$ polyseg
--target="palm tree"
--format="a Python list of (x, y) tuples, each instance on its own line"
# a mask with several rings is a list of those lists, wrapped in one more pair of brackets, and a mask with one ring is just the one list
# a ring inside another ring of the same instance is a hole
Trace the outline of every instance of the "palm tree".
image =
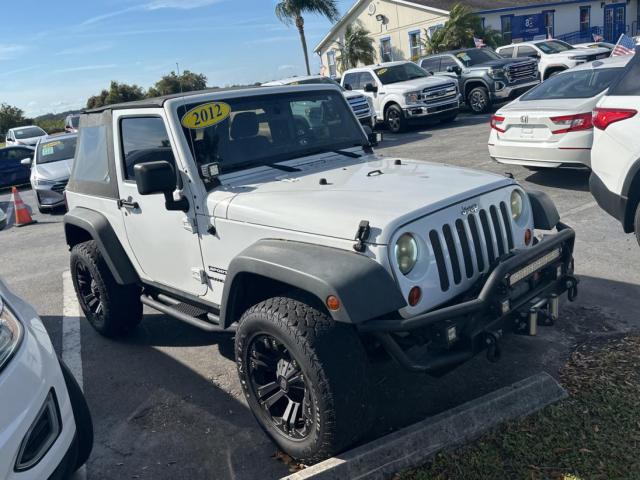
[(336, 0), (280, 0), (275, 9), (276, 16), (284, 23), (288, 25), (295, 24), (298, 30), (303, 49), (307, 73), (309, 75), (311, 74), (310, 70), (308, 52), (304, 28), (304, 22), (303, 13), (310, 13), (322, 15), (333, 22), (337, 21), (339, 17)]
[(337, 58), (341, 71), (345, 71), (349, 69), (357, 67), (360, 62), (365, 65), (374, 64), (376, 54), (373, 39), (369, 37), (370, 32), (359, 22), (353, 24), (349, 24), (345, 30), (344, 41), (338, 42), (339, 57)]

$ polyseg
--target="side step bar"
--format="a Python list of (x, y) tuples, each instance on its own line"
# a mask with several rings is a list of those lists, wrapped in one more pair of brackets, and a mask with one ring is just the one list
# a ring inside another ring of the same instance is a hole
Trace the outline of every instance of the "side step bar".
[(140, 296), (142, 303), (160, 312), (186, 323), (208, 332), (223, 332), (232, 333), (235, 328), (224, 329), (219, 326), (219, 318), (211, 313), (206, 314), (209, 321), (204, 320), (188, 314), (176, 308), (181, 302), (165, 295), (159, 294), (156, 299), (149, 295), (144, 294)]

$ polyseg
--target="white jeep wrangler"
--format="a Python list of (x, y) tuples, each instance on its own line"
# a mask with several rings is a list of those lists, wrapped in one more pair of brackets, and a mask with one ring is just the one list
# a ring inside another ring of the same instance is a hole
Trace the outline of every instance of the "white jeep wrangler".
[[(576, 294), (572, 255), (575, 232), (561, 223), (555, 207), (543, 193), (526, 192), (510, 178), (437, 164), (378, 156), (338, 87), (314, 85), (200, 92), (105, 107), (82, 114), (75, 166), (66, 192), (69, 210), (64, 220), (73, 280), (84, 315), (98, 332), (111, 337), (126, 333), (141, 321), (143, 304), (207, 331), (234, 330), (237, 369), (249, 405), (260, 425), (286, 453), (309, 463), (343, 451), (366, 433), (369, 417), (367, 405), (369, 353), (382, 348), (403, 367), (415, 372), (443, 374), (486, 349), (491, 360), (498, 359), (501, 336), (514, 331), (534, 334), (538, 323), (551, 324), (558, 316), (558, 296), (567, 291)], [(543, 236), (534, 236), (534, 228), (550, 231)]]
[(456, 79), (433, 76), (412, 62), (398, 61), (348, 70), (343, 74), (341, 82), (346, 90), (360, 91), (372, 99), (378, 121), (383, 122), (392, 133), (403, 132), (411, 122), (429, 119), (434, 119), (446, 123), (454, 121), (459, 112), (461, 97)]

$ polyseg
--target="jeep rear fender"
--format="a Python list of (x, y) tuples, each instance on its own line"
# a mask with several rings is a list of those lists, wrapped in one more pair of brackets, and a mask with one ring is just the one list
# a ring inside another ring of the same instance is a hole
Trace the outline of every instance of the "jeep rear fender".
[(67, 244), (71, 248), (77, 244), (91, 240), (95, 241), (107, 265), (118, 284), (123, 285), (139, 283), (140, 279), (129, 259), (112, 227), (104, 215), (96, 211), (80, 207), (76, 207), (66, 214), (64, 218), (64, 225)]
[(247, 296), (258, 301), (265, 299), (264, 294), (256, 292), (256, 288), (269, 290), (268, 283), (272, 282), (291, 289), (307, 292), (317, 298), (324, 305), (328, 296), (335, 295), (341, 301), (341, 309), (329, 312), (335, 321), (347, 323), (359, 323), (404, 308), (406, 303), (390, 274), (379, 264), (367, 256), (335, 248), (285, 240), (261, 240), (241, 252), (230, 264), (223, 292), (220, 325), (226, 328), (238, 320), (251, 302), (243, 301)]

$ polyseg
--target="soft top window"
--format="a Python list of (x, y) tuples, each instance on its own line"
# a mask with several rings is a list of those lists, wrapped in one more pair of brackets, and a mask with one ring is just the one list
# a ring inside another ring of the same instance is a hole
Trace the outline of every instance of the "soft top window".
[(77, 137), (71, 137), (58, 140), (53, 140), (40, 143), (37, 149), (36, 156), (36, 164), (42, 164), (51, 163), (64, 160), (68, 160), (74, 158), (77, 140)]
[(182, 106), (177, 110), (183, 126), (183, 131), (198, 166), (217, 163), (222, 173), (267, 165), (301, 157), (366, 144), (366, 139), (360, 126), (342, 95), (336, 91), (300, 91), (275, 94), (234, 98), (218, 101), (210, 101)]

